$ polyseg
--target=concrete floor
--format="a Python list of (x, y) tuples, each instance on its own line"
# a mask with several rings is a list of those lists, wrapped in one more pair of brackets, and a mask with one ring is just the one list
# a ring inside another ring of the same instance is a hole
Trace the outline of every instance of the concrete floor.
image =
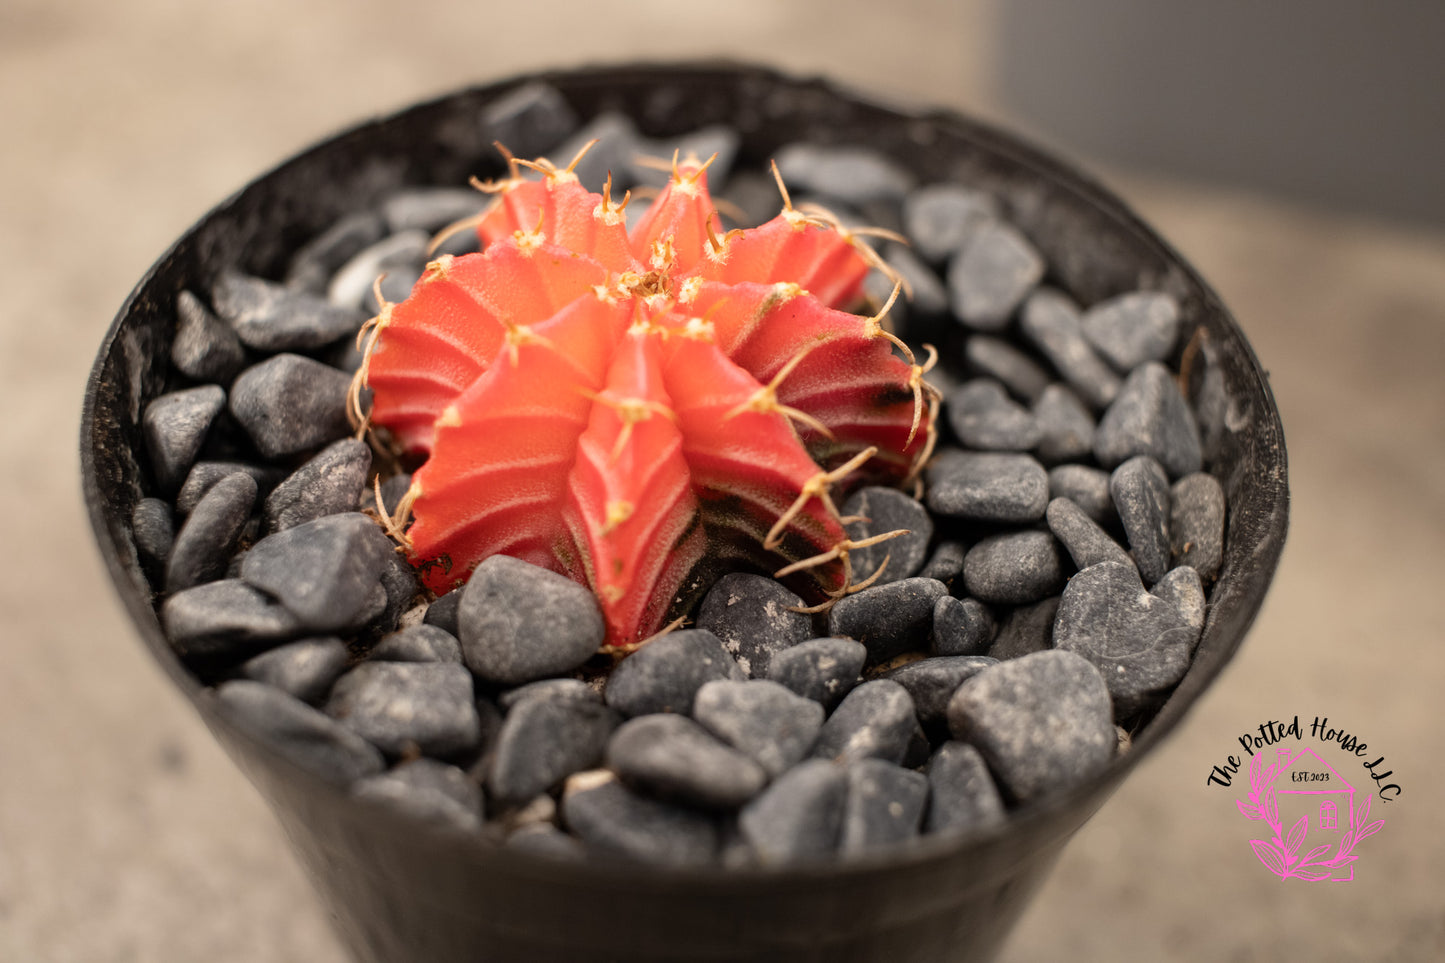
[[(213, 203), (285, 155), (341, 125), (451, 87), (537, 66), (724, 53), (804, 71), (825, 70), (869, 89), (999, 115), (988, 94), (988, 3), (733, 1), (725, 17), (655, 0), (600, 15), (579, 0), (530, 5), (431, 4), (420, 17), (384, 2), (220, 5), (7, 0), (0, 8), (0, 251), (5, 297), (0, 312), (0, 438), (25, 460), (0, 475), (0, 500), (10, 511), (0, 585), (6, 628), (0, 651), (0, 961), (341, 961), (343, 957), (267, 810), (137, 644), (101, 571), (80, 503), (76, 441), (82, 382), (102, 333), (126, 292), (167, 243)], [(1115, 172), (1106, 178), (1200, 268), (1238, 315), (1270, 372), (1287, 428), (1294, 500), (1293, 527), (1273, 592), (1243, 652), (1162, 753), (1150, 759), (1078, 837), (1004, 952), (1004, 960), (1426, 960), (1445, 956), (1445, 842), (1436, 813), (1445, 778), (1433, 757), (1445, 677), (1445, 510), (1445, 238), (1173, 181)], [(1404, 794), (1374, 813), (1388, 817), (1347, 886), (1279, 881), (1254, 862), (1229, 791), (1204, 786), (1205, 776), (1262, 720), (1326, 715), (1385, 755)]]

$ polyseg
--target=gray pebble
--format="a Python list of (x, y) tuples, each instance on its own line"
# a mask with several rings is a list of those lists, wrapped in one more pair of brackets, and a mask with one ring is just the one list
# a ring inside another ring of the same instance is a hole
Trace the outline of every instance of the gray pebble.
[(708, 809), (731, 809), (740, 806), (759, 792), (768, 781), (767, 772), (752, 758), (720, 741), (700, 725), (687, 717), (669, 713), (639, 716), (620, 725), (607, 743), (606, 764), (628, 786), (647, 796)]
[(302, 624), (314, 631), (328, 632), (352, 626), (366, 609), (395, 548), (371, 518), (354, 512), (326, 516), (266, 537), (250, 548), (241, 565), (241, 578), (279, 600)]
[(132, 512), (132, 533), (140, 559), (149, 566), (162, 571), (174, 544), (175, 532), (174, 521), (170, 504), (160, 498), (143, 498), (137, 502)]
[(257, 484), (248, 474), (236, 473), (216, 483), (198, 503), (178, 532), (166, 566), (165, 588), (169, 594), (224, 577), (231, 557), (235, 551), (257, 495)]
[(380, 752), (362, 738), (317, 710), (271, 686), (250, 680), (234, 680), (221, 684), (215, 691), (220, 707), (240, 728), (272, 744), (277, 750), (321, 778), (333, 783), (348, 784), (383, 770), (384, 762)]
[(803, 143), (793, 143), (780, 150), (776, 156), (777, 166), (784, 180), (793, 190), (810, 191), (856, 205), (875, 200), (900, 200), (912, 189), (914, 181), (912, 174), (875, 150), (865, 147), (843, 146), (825, 146)]
[(246, 431), (259, 452), (268, 459), (279, 459), (310, 450), (349, 434), (350, 424), (346, 411), (346, 398), (351, 378), (347, 373), (308, 358), (293, 354), (279, 354), (242, 372), (233, 384), (230, 399), (230, 411)]
[(416, 624), (385, 636), (372, 649), (368, 657), (375, 661), (404, 662), (444, 662), (462, 664), (460, 642), (449, 633), (432, 625)]
[(812, 752), (815, 758), (846, 762), (867, 758), (880, 758), (896, 764), (903, 761), (913, 734), (918, 724), (912, 700), (905, 688), (896, 682), (880, 679), (864, 683), (851, 691), (824, 724)]
[(471, 675), (460, 665), (445, 663), (406, 663), (365, 662), (350, 670), (334, 684), (325, 711), (392, 757), (416, 751), (435, 757), (453, 757), (476, 747), (480, 739), (480, 723), (475, 705)]
[(930, 651), (936, 656), (980, 656), (986, 654), (996, 631), (995, 619), (989, 609), (976, 599), (961, 599), (946, 595), (935, 602)]
[(597, 765), (602, 760), (605, 746), (620, 720), (614, 711), (589, 700), (534, 697), (519, 701), (510, 708), (494, 743), (485, 783), (493, 797), (505, 803), (519, 804), (557, 785), (570, 775)]
[(188, 515), (212, 487), (222, 479), (238, 472), (245, 472), (256, 482), (259, 496), (268, 492), (286, 476), (280, 469), (238, 462), (201, 460), (193, 465), (176, 495), (175, 504), (177, 512), (181, 515)]
[(1170, 486), (1163, 468), (1152, 458), (1140, 455), (1130, 459), (1114, 470), (1110, 483), (1111, 498), (1123, 526), (1136, 565), (1145, 582), (1151, 584), (1158, 581), (1170, 568), (1170, 547), (1168, 527), (1170, 508)]
[(1165, 361), (1177, 341), (1179, 325), (1179, 305), (1171, 295), (1161, 292), (1138, 291), (1119, 296), (1094, 306), (1085, 313), (1081, 321), (1081, 330), (1093, 347), (1120, 372), (1127, 372), (1147, 361)]
[(726, 190), (720, 196), (735, 205), (743, 214), (742, 221), (735, 221), (734, 216), (727, 211), (719, 211), (728, 226), (747, 227), (757, 226), (777, 216), (781, 208), (781, 198), (774, 180), (770, 174), (766, 175), (759, 171), (742, 170), (730, 176)]
[(1148, 455), (1158, 460), (1173, 479), (1199, 471), (1202, 463), (1201, 446), (1197, 425), (1169, 370), (1158, 362), (1148, 362), (1133, 370), (1126, 379), (1116, 398), (1100, 420), (1095, 437), (1094, 454), (1102, 466), (1113, 469), (1135, 455)]
[(714, 816), (645, 797), (631, 791), (609, 773), (587, 772), (570, 779), (562, 801), (562, 815), (568, 827), (593, 853), (645, 863), (668, 865), (694, 865), (711, 863), (717, 855), (719, 844), (719, 829)]
[(532, 159), (547, 152), (558, 145), (577, 128), (579, 121), (575, 112), (556, 88), (542, 81), (533, 81), (522, 85), (491, 102), (482, 110), (481, 119), (484, 143), (499, 142), (519, 158)]
[(326, 515), (355, 509), (365, 488), (371, 461), (371, 449), (363, 442), (352, 437), (332, 443), (278, 485), (267, 498), (264, 507), (264, 518), (269, 532), (279, 531)]
[[(401, 501), (411, 487), (413, 477), (408, 473), (400, 473), (387, 478), (381, 485), (382, 504), (388, 514), (395, 516)], [(364, 491), (360, 496), (362, 508), (375, 508), (375, 498), (374, 491)], [(461, 599), (459, 594), (455, 596), (457, 602)]]
[(1122, 720), (1163, 698), (1187, 671), (1198, 630), (1187, 624), (1180, 606), (1174, 600), (1147, 593), (1133, 567), (1103, 562), (1075, 575), (1066, 588), (1055, 624), (1056, 648), (1085, 657), (1098, 668), (1114, 701), (1114, 714)]
[(861, 642), (842, 638), (820, 638), (804, 642), (778, 653), (769, 664), (768, 679), (777, 682), (797, 694), (820, 704), (828, 711), (832, 710), (860, 680), (860, 673), (867, 658), (868, 650)]
[(965, 344), (965, 358), (975, 368), (1002, 383), (1014, 396), (1035, 404), (1052, 382), (1048, 372), (1030, 357), (1005, 340), (989, 335), (971, 335)]
[(248, 660), (239, 667), (239, 674), (245, 678), (270, 685), (301, 701), (314, 704), (322, 700), (345, 669), (348, 661), (348, 652), (344, 643), (337, 637), (320, 637), (301, 640), (283, 645)]
[(1033, 405), (1032, 415), (1040, 431), (1040, 438), (1036, 450), (1037, 457), (1046, 464), (1088, 459), (1092, 452), (1096, 424), (1089, 411), (1073, 392), (1062, 385), (1054, 384), (1048, 387)]
[(701, 725), (724, 742), (748, 756), (762, 766), (768, 777), (773, 778), (805, 757), (816, 739), (824, 718), (824, 709), (819, 703), (796, 694), (777, 682), (762, 680), (741, 681), (715, 680), (699, 688), (692, 714)]
[(922, 257), (933, 263), (941, 263), (962, 249), (971, 236), (980, 226), (997, 218), (1000, 214), (998, 202), (991, 195), (955, 184), (940, 183), (926, 186), (911, 192), (903, 201), (903, 221), (906, 233)]
[(159, 488), (165, 492), (175, 491), (191, 468), (213, 422), (225, 404), (226, 392), (216, 384), (172, 392), (156, 398), (147, 405), (142, 416), (142, 430), (153, 474)]
[(258, 278), (228, 270), (222, 273), (212, 290), (212, 302), (217, 314), (231, 326), (243, 344), (258, 351), (272, 352), (308, 350), (318, 348), (355, 335), (364, 319), (354, 305), (338, 306), (318, 297)]
[(336, 272), (327, 287), (327, 301), (336, 308), (356, 316), (380, 309), (374, 301), (369, 305), (367, 299), (372, 292), (377, 279), (383, 275), (405, 279), (402, 290), (387, 290), (387, 283), (383, 281), (383, 297), (390, 301), (399, 301), (406, 297), (425, 263), (430, 237), (426, 231), (413, 229), (389, 235), (359, 252)]
[(380, 576), (380, 584), (385, 596), (385, 607), (379, 616), (364, 623), (369, 629), (383, 634), (392, 632), (397, 628), (404, 613), (412, 609), (422, 595), (422, 589), (415, 569), (400, 552), (393, 551), (388, 557)]
[(201, 382), (228, 383), (245, 365), (245, 351), (234, 330), (220, 320), (190, 291), (182, 291), (177, 298), (177, 329), (171, 345), (171, 360), (176, 369), (188, 377)]
[(952, 588), (955, 581), (961, 576), (967, 546), (957, 541), (946, 540), (940, 542), (923, 568), (917, 573), (919, 577), (935, 579)]
[[(874, 269), (864, 277), (862, 292), (869, 305), (870, 312), (880, 310), (889, 300), (895, 287), (895, 281), (881, 270)], [(900, 294), (886, 314), (886, 325), (893, 333), (906, 337), (907, 325), (910, 314), (907, 298)]]
[(518, 828), (507, 837), (504, 843), (506, 848), (547, 858), (568, 861), (577, 861), (585, 858), (586, 849), (578, 839), (560, 830), (552, 823), (529, 823)]
[[(716, 158), (706, 170), (710, 192), (716, 197), (724, 190), (729, 189), (729, 178), (741, 141), (739, 133), (731, 125), (717, 124), (701, 128), (675, 138), (649, 141), (640, 139), (634, 156), (628, 159), (628, 166), (634, 183), (662, 188), (668, 181), (670, 174), (637, 163), (637, 156), (671, 159), (675, 150), (682, 161), (691, 156), (705, 162), (716, 153)], [(777, 207), (777, 192), (770, 179), (765, 186), (769, 189), (772, 209)], [(767, 217), (777, 211), (769, 209)]]
[(1048, 503), (1048, 476), (1042, 465), (1028, 454), (1002, 452), (965, 452), (955, 449), (946, 449), (934, 457), (926, 472), (928, 506), (937, 514), (983, 521), (1022, 523), (1042, 519)]
[(778, 865), (832, 857), (838, 847), (847, 797), (847, 769), (825, 760), (814, 759), (805, 761), (787, 771), (758, 796), (744, 807), (739, 815), (739, 829), (761, 864)]
[(1063, 565), (1057, 541), (1048, 531), (1024, 531), (996, 535), (983, 539), (971, 548), (965, 560), (964, 581), (968, 594), (983, 602), (998, 604), (1024, 604), (1037, 601), (1059, 592), (1064, 582)]
[(306, 243), (291, 260), (285, 278), (286, 287), (319, 295), (324, 294), (329, 278), (352, 256), (367, 246), (381, 239), (387, 230), (382, 218), (376, 211), (366, 210), (344, 216), (325, 231)]
[(1035, 603), (1013, 607), (1002, 616), (996, 637), (988, 652), (989, 656), (999, 661), (1017, 658), (1052, 647), (1054, 622), (1060, 602), (1059, 596), (1053, 596)]
[(524, 700), (533, 698), (565, 700), (578, 700), (601, 705), (603, 701), (600, 692), (592, 686), (578, 679), (568, 678), (555, 678), (539, 680), (506, 690), (498, 695), (498, 705), (504, 710), (509, 710)]
[(1070, 651), (1049, 650), (994, 665), (965, 682), (951, 700), (948, 711), (951, 732), (955, 738), (975, 746), (1004, 793), (1014, 802), (1025, 804), (1080, 783), (1109, 765), (1117, 745), (1108, 689), (1093, 664)]
[(901, 844), (917, 836), (928, 797), (928, 780), (923, 774), (877, 759), (863, 759), (848, 766), (846, 799), (838, 848), (841, 856), (857, 856)]
[(1049, 496), (1051, 500), (1062, 497), (1071, 500), (1091, 519), (1101, 526), (1115, 526), (1118, 521), (1109, 492), (1110, 473), (1091, 466), (1067, 464), (1054, 467), (1048, 471)]
[(982, 656), (925, 657), (884, 673), (881, 678), (898, 683), (907, 691), (912, 700), (916, 716), (927, 734), (946, 732), (947, 722), (946, 711), (949, 700), (962, 683), (998, 660)]
[(731, 573), (720, 578), (702, 600), (695, 627), (712, 632), (735, 657), (746, 675), (757, 678), (766, 678), (769, 660), (778, 652), (812, 637), (810, 615), (793, 610), (804, 606), (803, 600), (773, 579), (745, 573)]
[(628, 656), (613, 669), (607, 681), (604, 696), (607, 703), (628, 717), (663, 712), (690, 714), (697, 691), (707, 682), (722, 679), (742, 680), (747, 677), (716, 636), (702, 628), (672, 632), (654, 640)]
[(458, 768), (432, 759), (420, 758), (402, 764), (385, 773), (361, 779), (352, 787), (352, 794), (358, 798), (382, 803), (423, 822), (467, 833), (476, 833), (482, 828), (484, 801), (480, 787)]
[(948, 588), (936, 579), (910, 578), (897, 582), (872, 586), (838, 600), (829, 613), (829, 630), (832, 635), (854, 638), (868, 648), (868, 664), (883, 663), (905, 652), (926, 647), (931, 634), (933, 610), (937, 599), (948, 594)]
[(1171, 562), (1173, 566), (1187, 565), (1193, 567), (1204, 580), (1212, 580), (1217, 576), (1222, 562), (1225, 525), (1225, 496), (1219, 481), (1207, 473), (1197, 472), (1182, 477), (1171, 489), (1169, 522)]
[(1008, 397), (1002, 384), (990, 378), (977, 378), (966, 382), (947, 397), (945, 406), (950, 426), (966, 448), (993, 451), (1027, 451), (1038, 445), (1042, 437), (1039, 425), (1030, 411)]
[(1015, 228), (1001, 221), (986, 221), (973, 230), (962, 248), (950, 261), (947, 278), (954, 315), (968, 327), (978, 331), (995, 332), (1005, 327), (1018, 306), (1043, 276), (1045, 268), (1044, 260), (1030, 242)]
[(922, 504), (897, 489), (873, 486), (860, 489), (847, 499), (842, 509), (842, 515), (862, 518), (846, 525), (848, 537), (854, 541), (898, 530), (910, 533), (849, 553), (855, 581), (868, 577), (887, 561), (887, 565), (874, 585), (893, 582), (913, 575), (923, 564), (933, 532), (932, 520)]
[(594, 596), (584, 586), (556, 573), (505, 555), (487, 557), (474, 571), (463, 592), (458, 611), (459, 636), (467, 666), (484, 679), (509, 685), (572, 671), (595, 654), (604, 641), (606, 626)]
[(1020, 315), (1020, 329), (1024, 336), (1038, 348), (1080, 398), (1095, 409), (1102, 409), (1112, 402), (1120, 389), (1120, 378), (1095, 352), (1082, 333), (1080, 316), (1077, 306), (1062, 293), (1049, 289), (1040, 289), (1026, 301)]
[(275, 599), (236, 578), (207, 583), (172, 595), (162, 605), (161, 619), (171, 644), (184, 659), (224, 659), (247, 656), (303, 634), (304, 628), (300, 621)]
[(469, 187), (429, 186), (415, 186), (399, 190), (388, 196), (381, 206), (380, 211), (389, 231), (393, 234), (416, 230), (431, 234), (455, 222), (478, 214), (488, 205), (488, 197)]
[(1082, 569), (1098, 562), (1113, 561), (1125, 564), (1133, 564), (1127, 552), (1104, 531), (1101, 526), (1070, 499), (1061, 497), (1051, 500), (1045, 516), (1051, 531), (1061, 544), (1067, 549), (1077, 569)]
[(1004, 804), (982, 756), (973, 746), (957, 741), (947, 741), (935, 752), (928, 763), (926, 780), (929, 792), (929, 803), (924, 828), (927, 833), (977, 831), (1001, 824), (1005, 818)]
[(884, 247), (884, 259), (905, 282), (905, 290), (912, 292), (908, 302), (909, 315), (943, 315), (948, 312), (950, 304), (948, 291), (940, 277), (925, 263), (906, 246), (898, 243), (890, 243)]

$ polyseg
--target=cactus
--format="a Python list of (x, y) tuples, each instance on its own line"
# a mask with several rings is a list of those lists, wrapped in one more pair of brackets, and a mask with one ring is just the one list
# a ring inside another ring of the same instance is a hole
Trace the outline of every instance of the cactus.
[[(384, 519), (436, 593), (452, 588), (489, 554), (507, 554), (563, 573), (591, 587), (604, 611), (611, 646), (626, 647), (658, 630), (703, 554), (776, 569), (822, 606), (869, 581), (855, 578), (847, 553), (865, 543), (849, 541), (833, 494), (864, 481), (912, 482), (932, 447), (938, 395), (923, 378), (936, 355), (923, 364), (881, 324), (887, 306), (875, 316), (851, 315), (867, 271), (882, 263), (858, 235), (819, 208), (794, 208), (779, 177), (784, 210), (759, 228), (723, 232), (707, 186), (707, 161), (672, 159), (670, 181), (629, 233), (623, 200), (585, 190), (570, 167), (511, 158), (507, 177), (478, 186), (495, 200), (474, 222), (483, 242), (482, 253), (433, 260), (406, 300), (386, 304), (363, 330), (364, 360), (353, 387), (354, 419), (393, 453), (426, 456), (400, 506)], [(362, 415), (362, 387), (371, 389), (371, 410)]]

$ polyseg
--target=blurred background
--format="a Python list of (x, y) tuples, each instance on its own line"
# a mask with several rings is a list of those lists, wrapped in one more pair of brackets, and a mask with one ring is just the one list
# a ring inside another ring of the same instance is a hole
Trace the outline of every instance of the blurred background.
[[(110, 319), (147, 266), (206, 209), (289, 154), (344, 126), (454, 88), (540, 67), (721, 55), (834, 78), (888, 99), (953, 106), (1025, 133), (1069, 156), (1122, 194), (1200, 269), (1234, 310), (1271, 375), (1291, 451), (1292, 529), (1274, 588), (1244, 650), (1163, 751), (1148, 760), (1066, 850), (1059, 867), (1005, 949), (1004, 960), (1424, 960), (1445, 958), (1445, 836), (1436, 815), (1445, 783), (1436, 754), (1445, 677), (1445, 207), (1445, 60), (1445, 6), (1393, 0), (1363, 6), (1339, 0), (1165, 4), (1143, 0), (849, 0), (492, 4), (254, 0), (246, 5), (163, 0), (0, 0), (0, 430), (11, 468), (0, 473), (6, 547), (0, 569), (0, 961), (340, 961), (341, 953), (269, 813), (138, 645), (103, 574), (80, 501), (76, 439), (83, 380)], [(1281, 882), (1253, 862), (1230, 794), (1204, 785), (1207, 774), (1262, 720), (1325, 714), (1385, 756), (1403, 790), (1350, 885)]]

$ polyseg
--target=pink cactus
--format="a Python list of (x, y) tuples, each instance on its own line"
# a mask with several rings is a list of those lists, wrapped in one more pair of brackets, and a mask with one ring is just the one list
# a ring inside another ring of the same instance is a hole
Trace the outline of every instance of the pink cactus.
[[(497, 197), (478, 223), (483, 252), (433, 261), (404, 302), (385, 305), (365, 330), (367, 357), (356, 379), (373, 392), (369, 420), (398, 452), (425, 454), (393, 528), (435, 591), (449, 590), (489, 554), (507, 554), (563, 573), (592, 587), (605, 613), (611, 645), (627, 645), (656, 631), (690, 569), (709, 550), (809, 577), (814, 601), (859, 587), (847, 559), (850, 543), (829, 488), (914, 478), (932, 446), (937, 399), (912, 354), (872, 317), (848, 314), (877, 255), (826, 213), (795, 210), (785, 194), (782, 214), (755, 229), (723, 232), (707, 187), (706, 163), (673, 161), (671, 181), (628, 235), (622, 202), (581, 188), (571, 167), (509, 159), (510, 177), (481, 187)], [(519, 177), (523, 165), (543, 175), (534, 181)]]

